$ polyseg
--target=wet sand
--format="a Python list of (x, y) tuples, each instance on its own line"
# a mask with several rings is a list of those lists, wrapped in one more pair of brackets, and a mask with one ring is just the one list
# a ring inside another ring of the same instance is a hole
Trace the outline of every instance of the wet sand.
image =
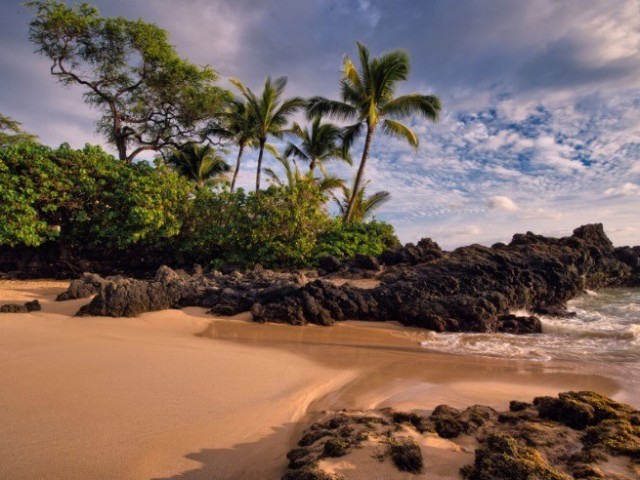
[[(40, 299), (43, 312), (0, 315), (0, 478), (21, 479), (212, 479), (279, 479), (284, 470), (286, 451), (292, 447), (299, 432), (323, 410), (366, 409), (390, 406), (400, 409), (430, 410), (441, 402), (460, 407), (478, 403), (504, 409), (511, 399), (531, 400), (533, 396), (573, 389), (591, 389), (626, 401), (638, 392), (625, 392), (613, 380), (583, 372), (577, 366), (426, 353), (417, 343), (419, 332), (389, 323), (346, 322), (332, 328), (253, 324), (246, 314), (229, 319), (213, 318), (198, 308), (149, 313), (135, 319), (75, 318), (71, 316), (86, 300), (57, 303), (52, 299), (67, 286), (63, 281), (13, 282), (0, 281), (0, 304)], [(452, 465), (448, 473), (455, 479), (458, 466)]]

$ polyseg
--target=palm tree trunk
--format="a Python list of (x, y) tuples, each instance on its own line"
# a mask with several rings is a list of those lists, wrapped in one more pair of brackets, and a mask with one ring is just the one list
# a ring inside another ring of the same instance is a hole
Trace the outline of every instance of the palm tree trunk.
[(230, 190), (231, 193), (233, 193), (235, 186), (240, 166), (242, 154), (245, 146), (243, 142), (239, 144), (239, 149), (237, 159), (236, 166), (232, 180)]
[(264, 150), (265, 140), (260, 139), (260, 147), (258, 161), (257, 169), (256, 182), (256, 193), (258, 193), (260, 189), (260, 183), (262, 164)]
[(362, 181), (365, 166), (368, 156), (374, 132), (374, 128), (368, 125), (367, 126), (367, 132), (363, 151), (358, 171), (355, 180), (353, 188), (343, 220), (346, 223), (351, 221), (353, 210)]

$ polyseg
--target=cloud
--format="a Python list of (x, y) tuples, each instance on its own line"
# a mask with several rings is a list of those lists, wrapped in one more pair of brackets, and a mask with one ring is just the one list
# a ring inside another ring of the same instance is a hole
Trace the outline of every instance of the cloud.
[[(144, 19), (167, 29), (180, 55), (199, 64), (210, 64), (220, 73), (222, 86), (232, 75), (258, 91), (267, 75), (289, 77), (286, 95), (337, 97), (342, 56), (357, 58), (356, 40), (368, 45), (373, 56), (397, 47), (407, 50), (411, 57), (411, 76), (397, 90), (399, 94), (415, 91), (440, 95), (444, 108), (440, 122), (434, 125), (418, 119), (406, 119), (421, 141), (417, 152), (400, 140), (376, 133), (366, 171), (369, 191), (389, 190), (393, 198), (376, 213), (376, 217), (393, 223), (404, 242), (430, 235), (447, 249), (465, 243), (507, 241), (516, 230), (564, 236), (581, 223), (602, 221), (615, 243), (640, 244), (640, 232), (631, 230), (640, 209), (640, 56), (640, 18), (637, 0), (539, 0), (535, 2), (504, 0), (488, 2), (433, 0), (428, 2), (365, 0), (219, 0), (211, 3), (205, 0), (94, 0), (104, 14)], [(93, 132), (98, 113), (83, 104), (81, 88), (63, 88), (48, 74), (48, 62), (34, 53), (27, 34), (31, 13), (17, 3), (0, 2), (0, 111), (16, 118), (48, 144), (106, 143)], [(241, 183), (251, 188), (255, 177), (256, 152), (248, 151), (240, 172)], [(351, 180), (357, 168), (336, 163), (329, 170)], [(357, 144), (351, 156), (359, 160), (362, 146)]]
[(490, 208), (499, 210), (503, 210), (509, 212), (514, 212), (520, 209), (519, 208), (518, 205), (511, 199), (505, 196), (495, 196), (489, 200), (489, 204)]
[(628, 182), (619, 187), (613, 187), (604, 191), (605, 196), (612, 196), (616, 195), (625, 196), (640, 196), (640, 186), (632, 183)]

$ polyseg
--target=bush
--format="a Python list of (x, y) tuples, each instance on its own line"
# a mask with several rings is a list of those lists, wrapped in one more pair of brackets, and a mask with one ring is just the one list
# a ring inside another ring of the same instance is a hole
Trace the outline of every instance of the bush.
[(183, 232), (181, 250), (185, 256), (194, 259), (205, 258), (245, 265), (260, 263), (268, 267), (296, 267), (306, 265), (309, 261), (318, 233), (324, 230), (329, 222), (329, 217), (323, 207), (326, 198), (315, 186), (303, 183), (290, 187), (270, 187), (257, 195), (253, 192), (245, 193), (241, 188), (235, 193), (200, 190), (195, 198), (189, 227)]
[(20, 245), (37, 246), (48, 240), (57, 239), (68, 245), (85, 247), (123, 249), (138, 243), (152, 244), (177, 234), (188, 211), (187, 199), (190, 191), (188, 182), (164, 167), (154, 168), (144, 163), (129, 165), (116, 159), (98, 147), (86, 145), (83, 150), (75, 150), (64, 144), (57, 149), (35, 144), (20, 144), (15, 146), (0, 148), (0, 219), (0, 245), (16, 246)]
[(336, 219), (331, 224), (329, 228), (318, 236), (317, 241), (312, 253), (314, 264), (322, 256), (331, 255), (340, 259), (353, 258), (356, 254), (378, 256), (384, 251), (400, 245), (399, 240), (395, 235), (393, 226), (383, 222), (373, 221), (366, 223), (359, 223), (355, 222), (343, 223), (340, 219)]

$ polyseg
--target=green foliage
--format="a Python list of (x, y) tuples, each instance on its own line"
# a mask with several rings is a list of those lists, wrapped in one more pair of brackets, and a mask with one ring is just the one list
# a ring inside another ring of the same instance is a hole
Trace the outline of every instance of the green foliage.
[(327, 200), (314, 185), (309, 183), (300, 183), (290, 187), (271, 187), (259, 193), (246, 193), (241, 189), (233, 193), (227, 192), (216, 193), (206, 190), (199, 191), (193, 204), (192, 222), (183, 235), (182, 246), (184, 254), (226, 262), (232, 262), (248, 265), (259, 263), (269, 267), (278, 266), (301, 266), (307, 264), (316, 241), (317, 234), (323, 230), (330, 220), (322, 205)]
[(338, 258), (351, 258), (358, 254), (375, 256), (379, 255), (384, 251), (399, 246), (399, 241), (395, 235), (393, 226), (387, 223), (374, 221), (366, 223), (360, 223), (354, 222), (344, 223), (340, 220), (334, 220), (327, 230), (318, 235), (317, 241), (312, 253), (314, 261), (325, 255), (332, 255)]
[(97, 8), (85, 3), (70, 7), (53, 0), (39, 0), (26, 4), (37, 12), (30, 24), (30, 38), (40, 52), (51, 60), (51, 73), (64, 85), (76, 84), (83, 86), (85, 101), (102, 112), (98, 127), (116, 147), (120, 159), (130, 162), (143, 150), (156, 150), (181, 143), (199, 132), (199, 122), (204, 122), (221, 110), (222, 103), (229, 98), (229, 93), (213, 85), (218, 75), (209, 67), (202, 68), (180, 58), (168, 40), (167, 31), (138, 19), (134, 21), (119, 17), (113, 18), (102, 18)]
[(222, 175), (230, 170), (230, 167), (221, 155), (209, 145), (199, 146), (193, 143), (188, 143), (178, 148), (173, 150), (167, 159), (167, 163), (179, 174), (189, 180), (195, 183), (197, 189), (201, 189), (206, 185), (212, 185), (224, 178)]
[(37, 141), (37, 136), (26, 132), (21, 129), (21, 123), (12, 119), (12, 118), (4, 115), (0, 113), (0, 147), (5, 146), (14, 145), (20, 143), (29, 143)]
[(351, 201), (352, 208), (351, 216), (349, 221), (362, 222), (376, 210), (390, 199), (391, 194), (387, 191), (377, 191), (370, 195), (366, 196), (366, 187), (369, 182), (366, 182), (360, 189), (354, 197), (352, 190), (344, 185), (341, 186), (342, 198), (333, 195), (334, 200), (341, 214), (345, 216)]
[(18, 245), (37, 246), (47, 240), (57, 238), (70, 245), (122, 249), (137, 243), (153, 243), (178, 234), (188, 209), (188, 195), (190, 191), (188, 182), (165, 167), (154, 168), (146, 164), (127, 165), (114, 159), (99, 147), (87, 146), (81, 150), (75, 150), (64, 144), (56, 150), (41, 145), (22, 144), (0, 149), (0, 218), (7, 219), (0, 224), (0, 245)]
[(303, 129), (298, 123), (294, 123), (291, 129), (292, 133), (297, 136), (300, 141), (299, 145), (289, 142), (284, 152), (285, 157), (292, 156), (293, 158), (302, 160), (308, 162), (310, 171), (314, 170), (317, 164), (324, 173), (324, 163), (333, 160), (339, 159), (351, 164), (351, 160), (347, 153), (337, 146), (342, 138), (341, 129), (335, 125), (328, 123), (322, 124), (320, 116), (313, 118), (310, 128)]

